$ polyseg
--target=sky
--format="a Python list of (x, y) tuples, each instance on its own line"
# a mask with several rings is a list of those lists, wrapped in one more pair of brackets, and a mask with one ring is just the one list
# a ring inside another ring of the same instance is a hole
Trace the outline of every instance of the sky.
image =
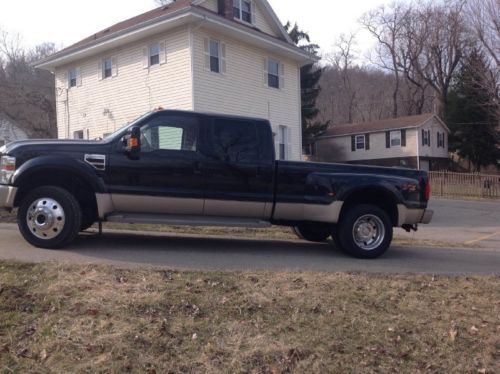
[[(29, 47), (48, 41), (53, 42), (60, 48), (70, 45), (111, 25), (156, 7), (154, 0), (4, 0), (0, 0), (0, 29), (7, 31), (21, 34), (23, 43)], [(331, 0), (269, 0), (278, 16), (283, 23), (287, 21), (297, 22), (303, 30), (309, 32), (312, 41), (321, 46), (321, 52), (324, 56), (331, 52), (336, 39), (340, 34), (358, 31), (356, 48), (363, 56), (375, 43), (366, 32), (361, 31), (357, 21), (362, 14), (369, 10), (382, 4), (386, 4), (393, 0), (353, 0), (349, 1)]]

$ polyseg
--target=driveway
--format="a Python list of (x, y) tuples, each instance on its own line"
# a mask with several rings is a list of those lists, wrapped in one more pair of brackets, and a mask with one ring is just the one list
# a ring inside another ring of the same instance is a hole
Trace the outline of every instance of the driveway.
[(500, 249), (500, 202), (478, 201), (467, 201), (440, 199), (432, 199), (428, 207), (434, 210), (435, 214), (430, 225), (420, 225), (418, 233), (407, 233), (398, 229), (398, 237), (434, 240), (444, 242), (451, 242), (459, 245), (472, 246), (482, 248)]
[(462, 275), (483, 275), (500, 274), (500, 252), (492, 250), (392, 247), (385, 256), (376, 260), (360, 260), (347, 257), (328, 244), (314, 244), (298, 241), (281, 241), (251, 240), (238, 238), (204, 237), (193, 235), (151, 234), (106, 232), (101, 238), (96, 234), (82, 234), (70, 248), (58, 251), (37, 249), (30, 246), (21, 237), (15, 225), (2, 224), (0, 228), (0, 258), (5, 259), (34, 262), (56, 261), (72, 263), (85, 263), (110, 264), (125, 267), (151, 266), (183, 269), (224, 270), (289, 270), (339, 272), (416, 273)]

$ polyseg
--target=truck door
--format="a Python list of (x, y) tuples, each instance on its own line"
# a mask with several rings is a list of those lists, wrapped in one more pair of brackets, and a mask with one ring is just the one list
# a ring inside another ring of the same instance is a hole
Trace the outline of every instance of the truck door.
[(270, 218), (273, 201), (274, 156), (272, 154), (272, 133), (260, 131), (266, 127), (258, 124), (254, 121), (228, 118), (216, 118), (211, 121), (208, 134), (209, 156), (202, 164), (202, 168), (206, 185), (204, 215), (226, 217), (239, 217), (265, 219)]
[(199, 118), (196, 114), (186, 113), (159, 113), (141, 124), (141, 151), (139, 160), (132, 160), (120, 150), (111, 156), (109, 170), (106, 177), (116, 211), (140, 213), (202, 215), (204, 199), (204, 178), (199, 170), (199, 164), (203, 157), (199, 149), (202, 142), (202, 134)]

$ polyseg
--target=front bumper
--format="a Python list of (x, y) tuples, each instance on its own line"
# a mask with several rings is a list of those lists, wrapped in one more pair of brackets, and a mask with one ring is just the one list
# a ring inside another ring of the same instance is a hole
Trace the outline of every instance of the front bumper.
[(14, 204), (17, 191), (17, 188), (12, 186), (4, 185), (0, 185), (0, 209), (10, 209), (14, 208)]
[(400, 227), (404, 225), (428, 224), (429, 224), (433, 217), (434, 212), (432, 210), (424, 209), (409, 209), (403, 205), (398, 205), (398, 226)]

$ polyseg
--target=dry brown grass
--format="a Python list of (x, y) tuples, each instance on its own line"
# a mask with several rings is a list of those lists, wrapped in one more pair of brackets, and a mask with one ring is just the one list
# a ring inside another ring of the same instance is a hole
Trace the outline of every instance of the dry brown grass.
[(98, 266), (35, 265), (0, 262), (0, 372), (148, 372), (225, 373), (244, 372), (267, 373), (304, 372), (455, 372), (486, 373), (500, 372), (500, 281), (498, 277), (375, 276), (362, 274), (185, 272), (158, 270), (127, 270)]

